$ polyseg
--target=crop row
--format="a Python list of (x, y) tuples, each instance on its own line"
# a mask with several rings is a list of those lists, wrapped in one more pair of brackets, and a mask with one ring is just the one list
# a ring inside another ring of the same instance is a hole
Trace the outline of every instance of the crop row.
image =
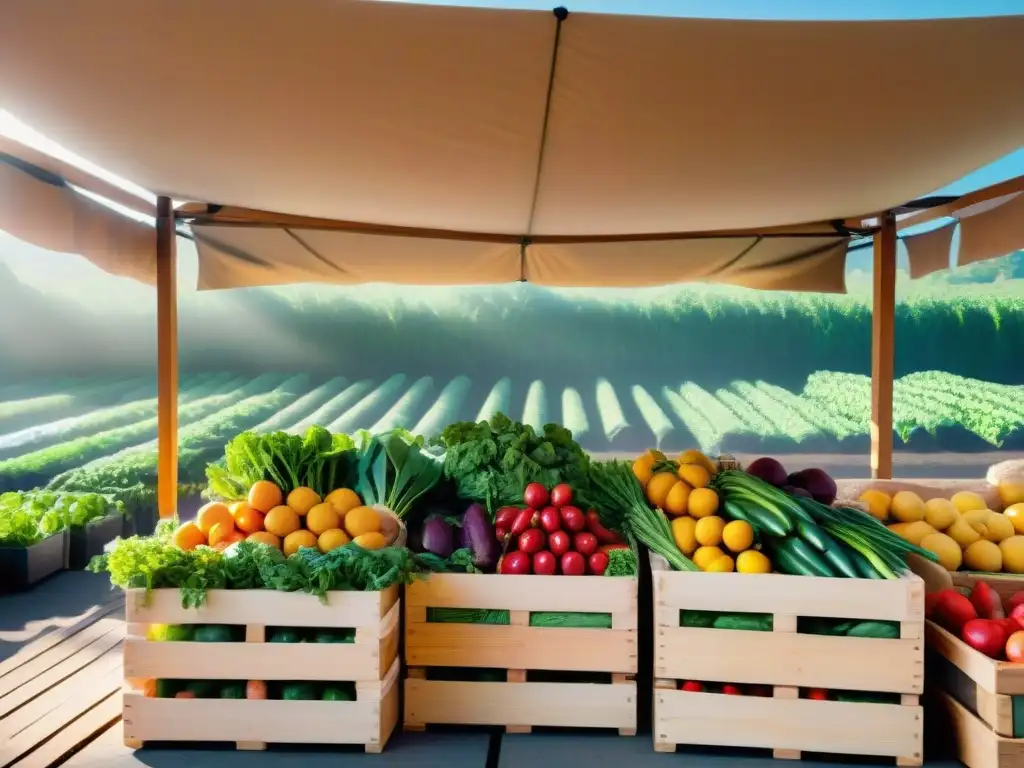
[[(836, 449), (842, 440), (866, 437), (870, 418), (870, 379), (861, 375), (823, 372), (811, 376), (800, 394), (763, 381), (739, 381), (726, 388), (706, 389), (692, 382), (655, 389), (639, 385), (619, 386), (602, 377), (589, 387), (552, 387), (540, 379), (523, 384), (504, 377), (489, 387), (476, 387), (470, 378), (458, 375), (438, 387), (430, 376), (411, 379), (399, 373), (379, 382), (334, 377), (312, 387), (308, 376), (267, 373), (250, 379), (226, 373), (195, 375), (183, 381), (179, 410), (182, 483), (202, 483), (204, 465), (220, 456), (224, 443), (240, 430), (303, 432), (310, 424), (321, 424), (336, 432), (379, 431), (402, 425), (420, 434), (435, 435), (448, 423), (463, 419), (482, 420), (501, 410), (538, 427), (551, 420), (567, 425), (587, 449), (620, 451), (656, 444), (671, 449), (695, 445), (709, 451), (739, 450), (737, 441), (777, 440), (821, 450)], [(151, 396), (138, 398), (139, 384), (85, 382), (46, 397), (61, 397), (64, 408), (75, 412), (94, 400), (122, 400), (73, 417), (61, 414), (60, 406), (45, 412), (60, 418), (0, 435), (0, 490), (29, 488), (45, 484), (72, 490), (153, 486), (156, 466), (156, 400)], [(995, 447), (1024, 426), (1024, 387), (988, 383), (939, 372), (922, 372), (903, 377), (895, 383), (894, 427), (905, 441), (923, 433), (933, 435), (943, 428), (966, 430)], [(8, 415), (18, 416), (17, 408), (7, 407)]]

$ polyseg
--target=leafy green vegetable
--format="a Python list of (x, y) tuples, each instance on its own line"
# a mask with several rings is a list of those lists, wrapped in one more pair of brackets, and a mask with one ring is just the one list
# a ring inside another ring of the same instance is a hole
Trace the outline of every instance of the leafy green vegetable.
[(227, 444), (223, 461), (209, 466), (206, 471), (211, 495), (228, 500), (244, 499), (250, 487), (257, 481), (270, 480), (280, 487), (286, 495), (296, 487), (305, 486), (324, 496), (342, 485), (346, 480), (355, 445), (351, 438), (342, 434), (332, 434), (321, 426), (311, 426), (303, 436), (293, 435), (281, 431), (262, 435), (251, 432), (242, 432)]
[(609, 559), (608, 566), (605, 571), (604, 575), (607, 576), (620, 577), (618, 576), (629, 577), (636, 576), (638, 571), (638, 566), (636, 554), (632, 549), (611, 549), (606, 553)]
[(500, 506), (521, 503), (524, 487), (531, 482), (540, 482), (549, 488), (561, 482), (567, 482), (576, 493), (584, 495), (589, 482), (588, 475), (589, 457), (574, 440), (570, 431), (556, 424), (546, 424), (539, 435), (532, 426), (516, 422), (500, 412), (488, 422), (458, 422), (447, 427), (437, 440), (446, 450), (444, 465), (445, 476), (455, 482), (459, 497), (484, 504), (492, 514)]
[(68, 493), (44, 490), (0, 493), (0, 546), (30, 546), (45, 538), (68, 528), (79, 528), (111, 515), (124, 513), (123, 505), (100, 493)]
[(443, 473), (443, 460), (424, 447), (424, 439), (401, 429), (396, 429), (376, 436), (363, 431), (356, 436), (359, 440), (355, 476), (352, 486), (367, 505), (381, 504), (389, 508), (400, 518), (405, 519), (416, 503), (438, 483)]

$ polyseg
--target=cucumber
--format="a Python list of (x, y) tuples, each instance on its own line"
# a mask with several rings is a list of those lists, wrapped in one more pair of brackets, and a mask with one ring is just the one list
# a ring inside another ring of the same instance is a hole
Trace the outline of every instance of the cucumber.
[(773, 553), (773, 559), (777, 569), (782, 573), (801, 576), (818, 576), (819, 574), (804, 563), (796, 558), (785, 547), (776, 547)]
[(842, 576), (849, 578), (860, 578), (860, 574), (853, 563), (838, 543), (833, 542), (832, 546), (824, 552), (825, 558), (832, 567)]
[(824, 553), (830, 548), (836, 546), (836, 542), (819, 526), (813, 522), (807, 522), (801, 518), (797, 522), (796, 526), (801, 538), (813, 546), (819, 552)]
[(884, 578), (864, 556), (859, 552), (851, 548), (847, 548), (845, 553), (854, 565), (859, 577), (859, 578), (876, 579), (880, 579)]
[(814, 575), (822, 577), (833, 577), (837, 575), (824, 559), (800, 538), (788, 537), (782, 541), (783, 546), (788, 546), (790, 552), (794, 558), (806, 564), (808, 568), (814, 571)]
[(195, 628), (193, 637), (195, 642), (232, 642), (234, 639), (230, 627), (223, 625), (202, 625)]
[(854, 625), (846, 634), (850, 637), (857, 637), (887, 639), (897, 639), (901, 636), (899, 626), (896, 622), (886, 621), (862, 621)]
[(757, 530), (776, 537), (785, 537), (791, 530), (791, 526), (787, 527), (778, 516), (767, 510), (758, 506), (757, 503), (744, 498), (730, 499), (727, 503), (730, 509), (738, 507), (749, 523)]

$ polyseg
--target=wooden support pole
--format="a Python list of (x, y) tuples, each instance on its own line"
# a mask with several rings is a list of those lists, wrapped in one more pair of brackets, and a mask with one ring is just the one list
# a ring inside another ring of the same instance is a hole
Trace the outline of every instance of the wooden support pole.
[(896, 280), (897, 242), (895, 217), (890, 211), (879, 217), (879, 228), (874, 237), (873, 264), (872, 347), (872, 388), (871, 461), (872, 477), (878, 479), (891, 479), (893, 468), (893, 416), (895, 286)]
[(157, 244), (157, 341), (158, 401), (158, 457), (157, 498), (160, 519), (175, 516), (177, 508), (178, 465), (178, 335), (177, 312), (177, 273), (175, 219), (172, 201), (169, 197), (159, 197), (157, 203), (156, 232)]

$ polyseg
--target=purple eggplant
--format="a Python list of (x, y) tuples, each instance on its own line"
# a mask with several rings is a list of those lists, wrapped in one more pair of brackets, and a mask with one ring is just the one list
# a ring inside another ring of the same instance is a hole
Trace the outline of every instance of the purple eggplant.
[(474, 566), (485, 571), (493, 571), (496, 567), (500, 552), (500, 545), (496, 538), (494, 528), (486, 510), (482, 505), (475, 503), (469, 506), (463, 518), (461, 528), (461, 546), (470, 549), (472, 553)]
[(455, 549), (455, 538), (453, 526), (441, 516), (430, 516), (424, 523), (422, 531), (422, 546), (425, 551), (436, 555), (441, 558), (448, 558)]

